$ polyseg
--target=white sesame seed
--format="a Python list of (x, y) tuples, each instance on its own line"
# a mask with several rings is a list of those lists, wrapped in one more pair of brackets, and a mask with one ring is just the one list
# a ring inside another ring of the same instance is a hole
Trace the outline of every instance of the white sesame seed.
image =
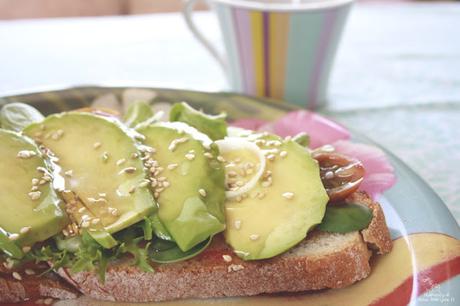
[(45, 298), (47, 299), (43, 299), (45, 300), (43, 301), (45, 305), (51, 305), (53, 303), (53, 299), (51, 298)]
[(151, 187), (153, 187), (153, 188), (157, 186), (158, 185), (158, 181), (154, 178), (151, 178)]
[(227, 176), (230, 177), (236, 177), (237, 176), (237, 172), (232, 170), (230, 171), (228, 171)]
[(47, 173), (47, 169), (43, 167), (40, 166), (36, 168), (36, 170), (43, 173)]
[(37, 186), (32, 186), (31, 189), (31, 191), (38, 191), (39, 189), (39, 187)]
[(252, 234), (249, 236), (250, 240), (254, 241), (259, 239), (260, 236), (257, 234)]
[(263, 181), (261, 184), (262, 187), (266, 188), (271, 186), (272, 185), (272, 181), (270, 180), (266, 180), (268, 181)]
[(20, 229), (20, 233), (23, 234), (28, 233), (26, 232), (30, 231), (31, 227), (29, 226), (25, 226), (27, 227), (23, 227)]
[(240, 187), (244, 186), (244, 182), (240, 180), (238, 182), (237, 180), (235, 184), (239, 187)]
[(294, 193), (290, 192), (285, 192), (282, 194), (282, 198), (283, 197), (289, 200), (293, 198), (294, 197)]
[(184, 137), (182, 138), (178, 138), (173, 140), (168, 147), (169, 152), (170, 151), (174, 151), (176, 148), (178, 144), (183, 143), (188, 141), (188, 138)]
[(35, 178), (33, 178), (32, 181), (32, 185), (38, 185), (39, 183), (39, 179)]
[(224, 163), (225, 161), (225, 159), (221, 156), (219, 155), (217, 158), (218, 161)]
[(156, 179), (160, 182), (162, 182), (167, 180), (167, 178), (163, 176)]
[(100, 219), (99, 218), (96, 218), (92, 219), (91, 223), (94, 225), (98, 224), (100, 221)]
[(177, 168), (178, 166), (178, 164), (176, 163), (172, 163), (174, 164), (170, 164), (166, 167), (170, 170), (173, 170)]
[(223, 255), (222, 256), (224, 261), (227, 262), (231, 262), (232, 261), (232, 257), (229, 255), (225, 255), (227, 254)]
[(8, 238), (10, 239), (8, 240), (14, 241), (18, 239), (19, 238), (19, 234), (15, 233), (11, 234), (10, 234)]
[(324, 174), (324, 178), (327, 179), (332, 179), (334, 177), (334, 173), (332, 171), (328, 171)]
[(93, 144), (93, 148), (96, 149), (100, 148), (102, 144), (100, 143), (102, 142), (96, 142)]
[(133, 186), (129, 188), (131, 189), (127, 190), (129, 191), (127, 192), (131, 194), (135, 192), (136, 188), (136, 186)]
[(3, 262), (3, 266), (7, 269), (9, 270), (13, 268), (14, 262), (8, 258), (7, 259), (7, 260)]
[(285, 158), (287, 155), (288, 154), (287, 151), (281, 151), (279, 155), (281, 156), (279, 157)]
[(109, 158), (109, 153), (107, 152), (103, 152), (102, 156), (101, 157), (104, 162), (106, 162)]
[(16, 271), (12, 273), (13, 278), (19, 281), (23, 280), (22, 279), (21, 275), (17, 272)]
[(206, 197), (207, 193), (205, 189), (200, 189), (198, 190), (199, 194), (203, 197)]
[(26, 276), (27, 275), (35, 275), (35, 271), (31, 269), (25, 269)]
[(69, 171), (65, 171), (64, 175), (65, 173), (65, 176), (70, 177), (73, 175), (73, 170), (67, 170)]
[(106, 193), (98, 193), (99, 196), (104, 198), (105, 196), (106, 198)]
[(264, 192), (260, 192), (257, 196), (258, 199), (263, 199), (266, 195), (266, 193)]
[(230, 264), (232, 265), (229, 265), (227, 270), (230, 274), (230, 272), (235, 272), (241, 270), (245, 269), (244, 268), (244, 266), (240, 265)]
[(135, 153), (135, 152), (131, 154), (131, 159), (137, 159), (139, 157), (138, 153)]
[(31, 247), (29, 246), (26, 246), (22, 247), (22, 251), (25, 253), (28, 253), (31, 249)]
[(213, 155), (209, 152), (205, 152), (204, 155), (206, 158), (211, 159), (213, 158)]
[(190, 161), (195, 159), (195, 154), (191, 153), (187, 153), (186, 155), (185, 153), (185, 158), (189, 160), (190, 160)]
[(33, 192), (29, 192), (28, 195), (30, 199), (34, 201), (39, 199), (41, 196), (41, 192), (39, 191), (31, 191)]
[(276, 156), (273, 154), (268, 154), (266, 158), (270, 161), (274, 161)]
[(134, 173), (137, 169), (134, 167), (126, 167), (128, 168), (124, 168), (121, 172), (122, 173), (126, 173), (130, 174)]
[(82, 213), (87, 209), (84, 207), (82, 207), (78, 209), (78, 213)]
[(17, 157), (23, 159), (28, 159), (37, 155), (36, 152), (29, 150), (23, 150), (18, 152)]
[(119, 166), (126, 162), (126, 159), (124, 158), (120, 159), (116, 162), (117, 167), (118, 166)]
[(162, 184), (163, 188), (168, 188), (170, 185), (171, 184), (167, 181), (164, 181)]

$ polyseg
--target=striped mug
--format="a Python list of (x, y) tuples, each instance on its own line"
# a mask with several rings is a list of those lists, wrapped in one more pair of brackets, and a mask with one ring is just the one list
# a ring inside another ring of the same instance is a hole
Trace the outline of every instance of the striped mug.
[(207, 2), (217, 14), (223, 36), (226, 53), (225, 58), (211, 45), (197, 28), (192, 19), (193, 7), (198, 0), (186, 0), (183, 12), (187, 25), (194, 35), (221, 65), (231, 85), (232, 90), (250, 95), (262, 96), (285, 100), (310, 109), (316, 109), (324, 105), (329, 77), (339, 41), (353, 0), (211, 0)]

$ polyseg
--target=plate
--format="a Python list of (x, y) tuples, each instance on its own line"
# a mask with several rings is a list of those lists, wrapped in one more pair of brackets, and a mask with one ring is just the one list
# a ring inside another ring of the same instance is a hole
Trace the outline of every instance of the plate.
[[(161, 303), (161, 305), (275, 305), (375, 305), (460, 305), (460, 228), (443, 202), (427, 184), (399, 159), (386, 149), (382, 148), (387, 155), (395, 170), (398, 179), (396, 184), (378, 199), (382, 206), (394, 241), (394, 249), (390, 254), (383, 256), (374, 256), (372, 260), (372, 273), (368, 278), (347, 288), (304, 293), (267, 295), (252, 297), (230, 298), (202, 300), (189, 300)], [(36, 107), (45, 114), (64, 111), (89, 106), (95, 99), (119, 107), (118, 100), (139, 98), (152, 99), (159, 108), (164, 103), (186, 101), (195, 107), (211, 113), (226, 112), (230, 120), (245, 118), (255, 118), (272, 121), (297, 107), (274, 100), (250, 97), (228, 93), (212, 93), (154, 88), (129, 89), (120, 87), (78, 87), (68, 89), (22, 94), (0, 98), (0, 104), (16, 101), (28, 103)], [(60, 301), (58, 305), (111, 305), (114, 303), (97, 301), (86, 298), (70, 301)], [(378, 145), (351, 129), (353, 141), (379, 146)]]

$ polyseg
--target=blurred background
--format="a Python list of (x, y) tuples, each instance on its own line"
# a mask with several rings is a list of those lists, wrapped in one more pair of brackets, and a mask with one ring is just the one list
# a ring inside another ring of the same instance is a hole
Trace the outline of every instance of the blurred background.
[[(182, 0), (86, 0), (15, 0), (0, 0), (0, 19), (44, 18), (60, 17), (95, 16), (118, 15), (124, 15), (148, 13), (169, 12), (179, 11), (182, 6)], [(205, 8), (204, 4), (199, 4), (196, 8)]]

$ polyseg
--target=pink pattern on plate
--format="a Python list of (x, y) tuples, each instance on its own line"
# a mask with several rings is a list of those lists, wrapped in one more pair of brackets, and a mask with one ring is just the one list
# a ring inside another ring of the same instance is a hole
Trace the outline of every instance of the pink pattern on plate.
[(295, 135), (302, 132), (306, 132), (310, 137), (310, 147), (315, 148), (338, 140), (350, 138), (350, 133), (346, 128), (339, 124), (316, 113), (304, 110), (290, 112), (290, 113), (273, 122), (265, 122), (259, 119), (244, 119), (236, 121), (231, 125), (255, 130), (271, 132), (283, 137)]
[(350, 142), (350, 141), (339, 140), (331, 144), (335, 147), (337, 152), (353, 157), (359, 160), (363, 163), (366, 173), (363, 181), (359, 189), (365, 191), (373, 198), (377, 196), (393, 186), (396, 182), (396, 178), (393, 167), (388, 160), (384, 152), (377, 147), (364, 144)]

